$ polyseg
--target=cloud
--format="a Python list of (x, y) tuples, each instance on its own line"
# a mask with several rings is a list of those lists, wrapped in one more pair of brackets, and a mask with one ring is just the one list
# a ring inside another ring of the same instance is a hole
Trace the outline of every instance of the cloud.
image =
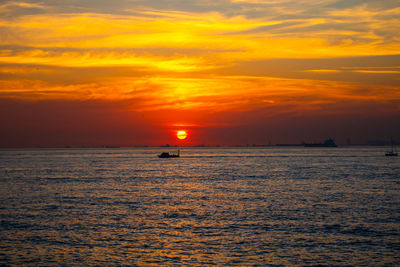
[[(1, 21), (2, 45), (27, 46), (36, 47), (41, 49), (54, 47), (74, 49), (121, 49), (158, 48), (193, 49), (204, 48), (212, 52), (218, 50), (229, 50), (228, 56), (234, 59), (247, 57), (256, 58), (287, 57), (291, 58), (324, 57), (396, 54), (399, 50), (398, 40), (394, 37), (398, 31), (399, 19), (392, 15), (400, 11), (396, 8), (381, 11), (371, 10), (364, 6), (346, 10), (325, 10), (320, 16), (310, 15), (286, 17), (280, 15), (252, 18), (242, 14), (228, 16), (220, 12), (199, 13), (195, 12), (147, 9), (136, 9), (133, 15), (91, 13), (47, 14), (24, 16), (15, 19)], [(215, 53), (216, 57), (221, 53)]]
[[(359, 102), (372, 101), (383, 103), (399, 100), (400, 94), (396, 86), (382, 86), (378, 88), (374, 86), (334, 81), (318, 81), (310, 79), (277, 78), (249, 76), (204, 76), (197, 78), (175, 77), (168, 75), (145, 77), (105, 78), (101, 81), (76, 84), (57, 85), (47, 82), (21, 79), (0, 81), (0, 97), (35, 100), (57, 100), (61, 99), (80, 100), (90, 100), (127, 101), (131, 109), (140, 112), (154, 112), (170, 114), (171, 111), (221, 112), (226, 111), (249, 111), (264, 108), (272, 108), (276, 111), (281, 110), (300, 114), (305, 110), (318, 110), (322, 113), (326, 110), (332, 111), (328, 105), (336, 105), (343, 101), (355, 101)], [(271, 112), (270, 115), (276, 116), (281, 113)], [(285, 108), (279, 110), (280, 106)]]
[(352, 72), (364, 73), (371, 74), (369, 73), (376, 74), (400, 74), (400, 71), (398, 70), (352, 70)]
[(49, 8), (39, 2), (37, 3), (33, 2), (15, 1), (3, 1), (0, 5), (0, 13), (3, 18), (6, 18), (11, 20), (17, 17), (26, 15), (39, 14), (49, 11)]
[(312, 70), (304, 70), (304, 72), (308, 72), (323, 73), (336, 73), (341, 72), (340, 70), (330, 69), (314, 69)]

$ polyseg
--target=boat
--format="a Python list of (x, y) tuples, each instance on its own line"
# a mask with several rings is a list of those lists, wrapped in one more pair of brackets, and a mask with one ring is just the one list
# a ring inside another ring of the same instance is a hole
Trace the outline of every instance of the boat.
[(391, 151), (386, 152), (385, 155), (386, 156), (398, 156), (398, 154), (395, 150), (394, 145), (394, 143), (391, 137)]
[(157, 156), (160, 158), (173, 158), (180, 157), (180, 152), (178, 149), (177, 153), (163, 152)]
[(324, 143), (304, 143), (304, 147), (339, 147), (335, 143), (333, 139), (330, 138), (326, 140), (325, 139)]

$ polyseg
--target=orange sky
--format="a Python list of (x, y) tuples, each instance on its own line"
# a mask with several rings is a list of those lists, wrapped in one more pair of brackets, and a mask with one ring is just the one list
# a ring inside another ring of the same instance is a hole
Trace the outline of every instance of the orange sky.
[[(245, 144), (296, 143), (303, 141), (320, 141), (330, 136), (343, 143), (348, 137), (357, 142), (376, 139), (400, 138), (400, 7), (397, 1), (358, 0), (255, 0), (185, 1), (181, 0), (53, 1), (6, 1), (0, 2), (0, 103), (1, 147), (40, 146), (159, 145), (168, 143), (189, 145), (202, 144), (241, 145)], [(173, 133), (179, 129), (186, 129), (190, 137), (180, 142)]]

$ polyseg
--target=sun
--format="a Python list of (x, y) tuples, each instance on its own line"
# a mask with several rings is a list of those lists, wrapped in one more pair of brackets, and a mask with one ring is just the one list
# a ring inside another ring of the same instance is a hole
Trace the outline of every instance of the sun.
[(178, 139), (183, 140), (187, 138), (187, 132), (184, 130), (178, 130), (176, 134), (176, 135)]

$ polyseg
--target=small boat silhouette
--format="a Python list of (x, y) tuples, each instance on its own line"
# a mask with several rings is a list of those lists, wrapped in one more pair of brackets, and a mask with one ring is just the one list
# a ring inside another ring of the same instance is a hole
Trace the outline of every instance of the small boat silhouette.
[(398, 154), (395, 150), (394, 145), (392, 138), (391, 139), (391, 151), (386, 152), (385, 155), (386, 156), (398, 156)]
[(180, 152), (178, 149), (177, 153), (163, 152), (157, 156), (160, 158), (173, 158), (180, 157)]

